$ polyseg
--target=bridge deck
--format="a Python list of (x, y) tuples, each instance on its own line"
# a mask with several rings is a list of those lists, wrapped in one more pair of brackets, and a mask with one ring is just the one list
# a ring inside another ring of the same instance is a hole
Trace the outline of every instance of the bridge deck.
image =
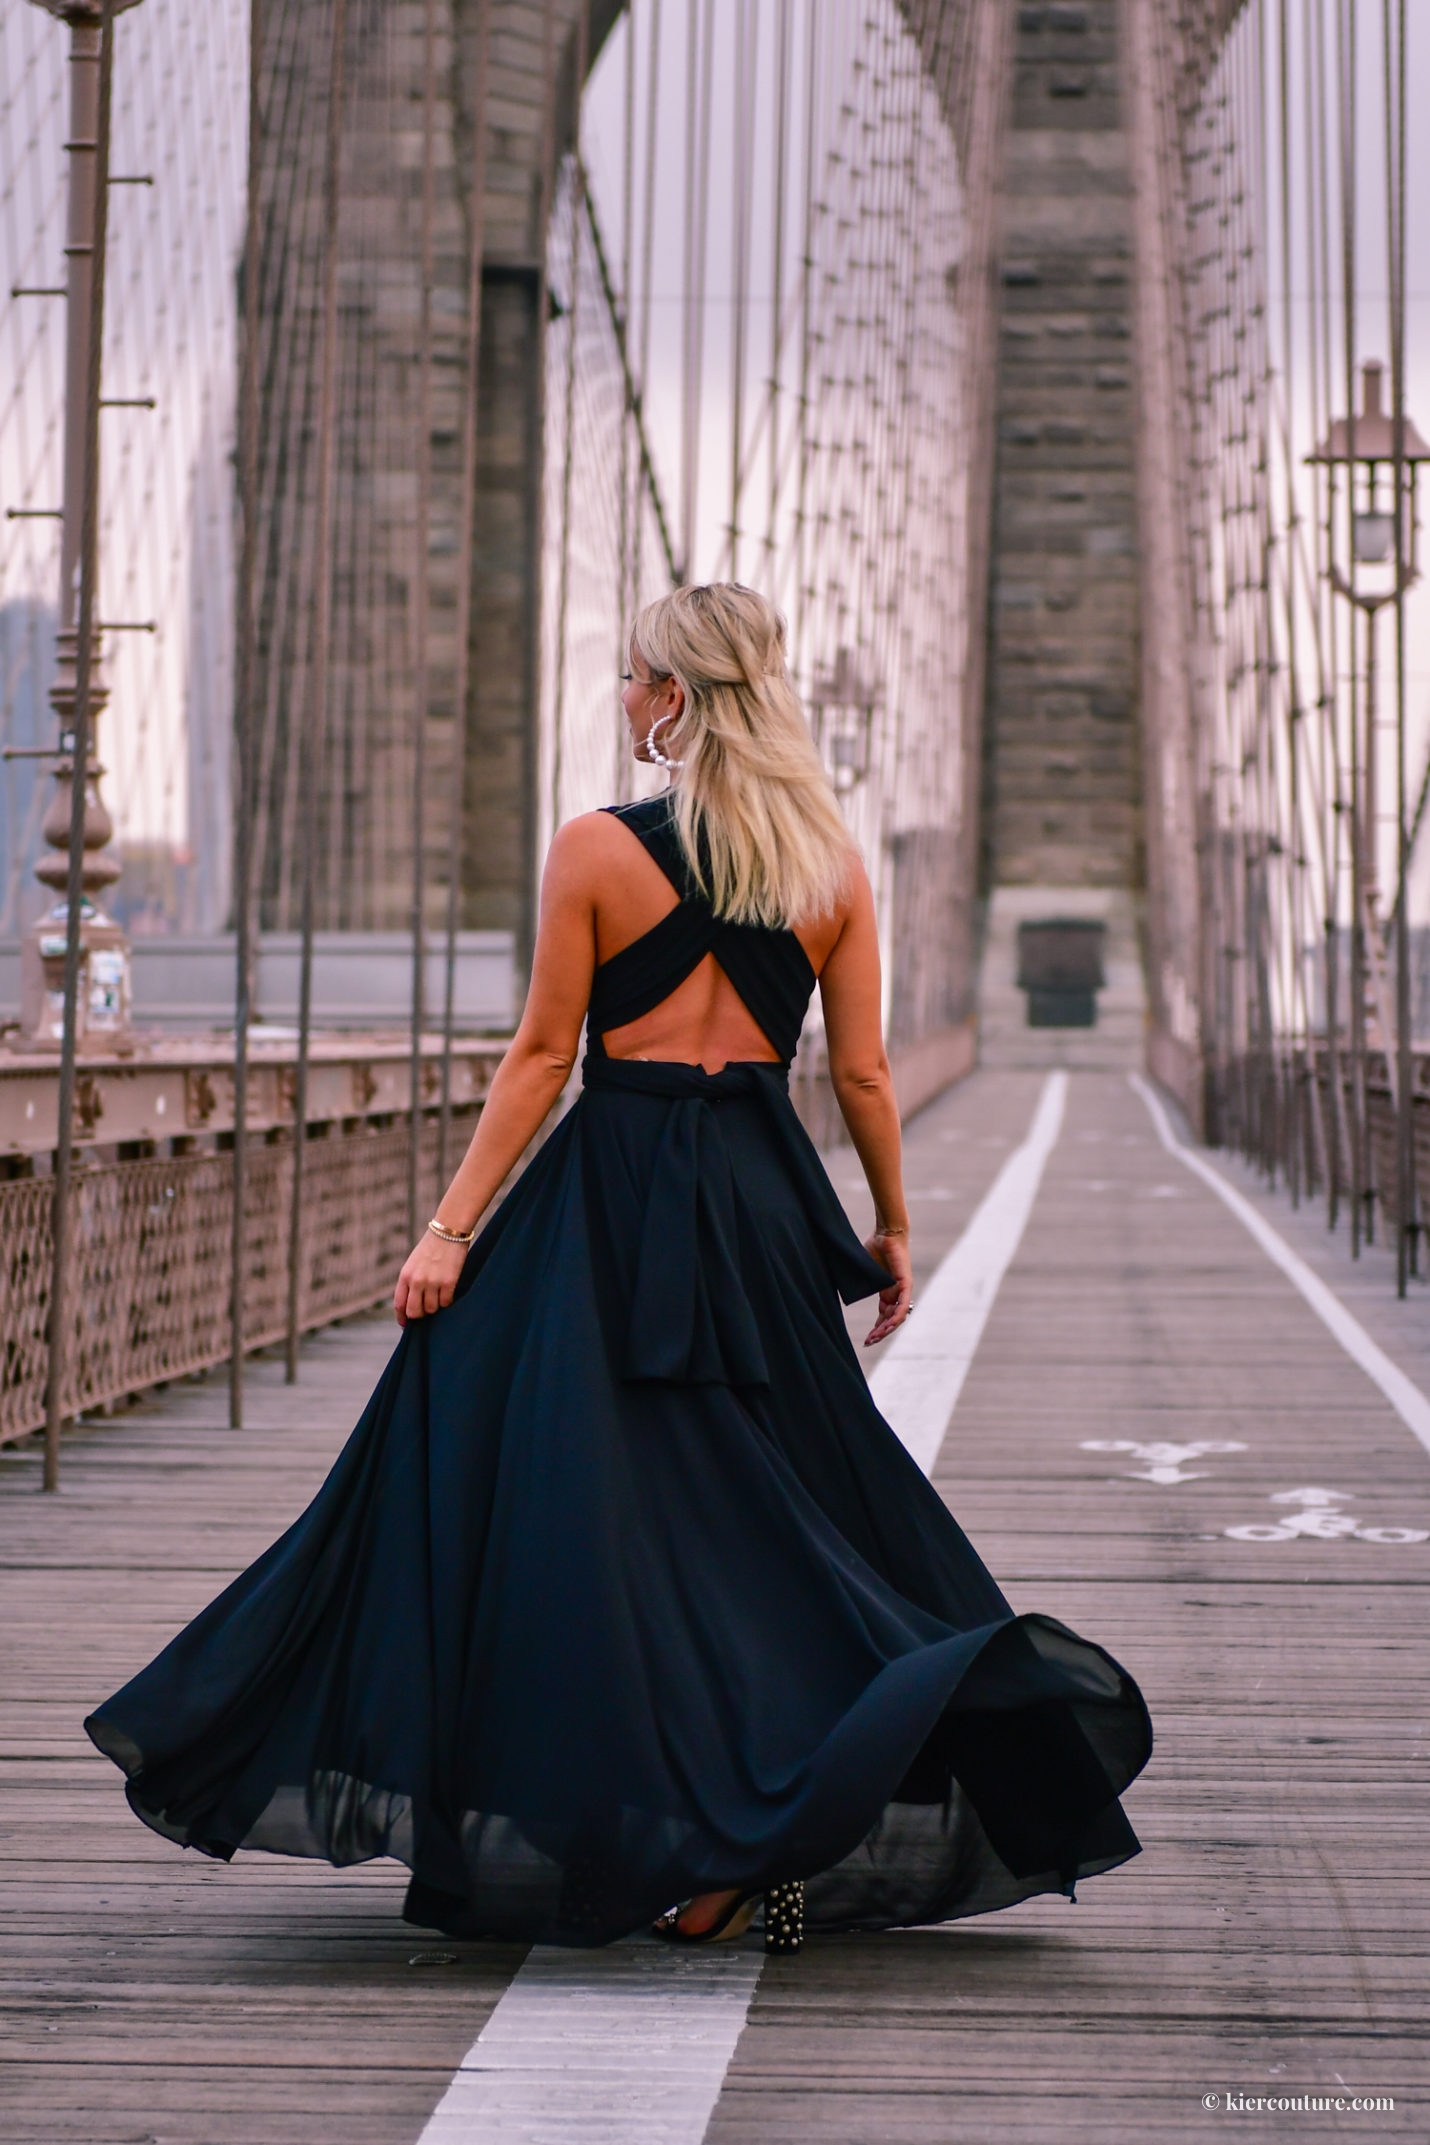
[[(1159, 1144), (1144, 1105), (1118, 1075), (1074, 1074), (1062, 1132), (961, 1397), (934, 1476), (1015, 1603), (1060, 1615), (1119, 1654), (1143, 1681), (1159, 1731), (1157, 1756), (1128, 1801), (1146, 1854), (1080, 1895), (937, 1931), (824, 1941), (764, 1966), (706, 2132), (711, 2145), (914, 2145), (914, 2140), (1150, 2142), (1203, 2134), (1205, 2093), (1394, 2095), (1394, 2114), (1259, 2115), (1259, 2134), (1424, 2132), (1429, 1885), (1422, 1846), (1430, 1692), (1423, 1644), (1430, 1543), (1347, 1536), (1236, 1540), (1228, 1527), (1295, 1521), (1315, 1505), (1271, 1501), (1295, 1488), (1334, 1492), (1362, 1530), (1430, 1530), (1430, 1461), (1400, 1417), (1218, 1198)], [(315, 1485), (368, 1390), (391, 1337), (374, 1321), (312, 1340), (296, 1391), (258, 1367), (248, 1430), (227, 1432), (221, 1381), (187, 1383), (133, 1415), (74, 1434), (59, 1498), (42, 1500), (33, 1453), (0, 1456), (0, 1848), (8, 1913), (0, 2099), (10, 2145), (398, 2145), (416, 2138), (522, 1962), (520, 1949), (429, 1941), (397, 1921), (403, 1873), (386, 1864), (343, 1873), (253, 1856), (227, 1869), (179, 1854), (135, 1825), (78, 1720), (284, 1525)], [(911, 1136), (910, 1177), (926, 1270), (953, 1241), (1030, 1122), (1039, 1078), (980, 1074), (921, 1117)], [(594, 2087), (568, 2124), (539, 2120), (540, 2077), (526, 2114), (444, 2130), (445, 2139), (700, 2139), (704, 2116), (599, 2127)], [(1424, 1309), (1376, 1296), (1366, 1321), (1407, 1370), (1430, 1387)], [(1234, 1444), (1146, 1477), (1146, 1458), (1089, 1449), (1086, 1440)], [(1316, 1231), (1267, 1206), (1298, 1244)]]

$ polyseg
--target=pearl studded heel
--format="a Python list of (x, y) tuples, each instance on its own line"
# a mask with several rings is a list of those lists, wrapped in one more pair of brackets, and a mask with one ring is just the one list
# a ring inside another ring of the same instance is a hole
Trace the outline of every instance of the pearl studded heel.
[(804, 1931), (804, 1885), (801, 1880), (769, 1886), (764, 1895), (765, 1951), (772, 1954), (790, 1954), (798, 1952), (802, 1947)]

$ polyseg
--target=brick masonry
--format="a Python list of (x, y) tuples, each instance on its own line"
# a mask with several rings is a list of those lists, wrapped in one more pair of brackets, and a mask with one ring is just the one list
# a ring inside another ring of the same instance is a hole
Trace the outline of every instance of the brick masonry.
[[(427, 772), (422, 811), (430, 925), (440, 923), (454, 802), (463, 404), (469, 375), (465, 329), (477, 154), (485, 155), (482, 328), (469, 644), (461, 927), (512, 930), (520, 953), (529, 942), (534, 904), (533, 813), (542, 410), (543, 209), (553, 162), (571, 139), (579, 0), (554, 0), (549, 28), (556, 64), (552, 98), (545, 7), (532, 0), (492, 0), (484, 140), (477, 141), (477, 0), (439, 0), (437, 34)], [(319, 786), (317, 926), (330, 929), (395, 929), (408, 917), (412, 867), (413, 593), (417, 541), (418, 369), (425, 8), (422, 0), (350, 0), (338, 252), (338, 333), (331, 658)], [(311, 632), (324, 130), (331, 46), (329, 5), (275, 14), (263, 66), (260, 537), (254, 712), (260, 767), (257, 835), (263, 924), (286, 929), (297, 924), (301, 740), (314, 718)], [(587, 53), (597, 53), (619, 11), (614, 0), (587, 0)]]
[(1130, 372), (1131, 205), (1127, 149), (1121, 114), (1117, 0), (1088, 0), (1088, 4), (1026, 4), (1017, 8), (1013, 113), (1005, 140), (1002, 182), (1002, 316), (997, 391), (997, 447), (982, 812), (984, 885), (1136, 886), (1141, 882), (1133, 409)]

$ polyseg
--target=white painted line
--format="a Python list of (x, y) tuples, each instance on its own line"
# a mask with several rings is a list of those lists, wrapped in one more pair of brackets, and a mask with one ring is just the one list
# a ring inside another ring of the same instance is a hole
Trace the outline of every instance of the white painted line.
[(1133, 1073), (1128, 1078), (1147, 1108), (1162, 1146), (1215, 1192), (1302, 1296), (1352, 1360), (1364, 1371), (1424, 1448), (1430, 1452), (1430, 1399), (1381, 1349), (1342, 1302), (1257, 1211), (1210, 1163), (1179, 1141), (1158, 1095), (1141, 1075)]
[(422, 2132), (418, 2145), (634, 2145), (701, 2145), (763, 1966), (763, 1952), (729, 1945), (682, 1952), (651, 1941), (630, 1941), (596, 1951), (538, 1947), (527, 1956)]
[(894, 1336), (869, 1385), (877, 1406), (925, 1473), (931, 1473), (998, 1290), (1021, 1241), (1049, 1157), (1061, 1131), (1068, 1084), (1067, 1072), (1059, 1070), (1047, 1075), (1026, 1141), (1008, 1158), (959, 1240), (918, 1295), (916, 1315)]

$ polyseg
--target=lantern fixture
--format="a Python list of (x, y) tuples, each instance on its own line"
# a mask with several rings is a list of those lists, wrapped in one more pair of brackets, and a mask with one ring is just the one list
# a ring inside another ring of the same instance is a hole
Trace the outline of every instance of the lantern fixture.
[(817, 675), (807, 698), (811, 729), (835, 789), (841, 796), (849, 795), (866, 777), (870, 769), (874, 722), (880, 700), (879, 690), (862, 677), (851, 649), (841, 645), (831, 670)]
[[(1378, 361), (1367, 361), (1362, 368), (1362, 408), (1354, 417), (1333, 419), (1325, 440), (1308, 459), (1309, 463), (1349, 469), (1351, 493), (1351, 554), (1348, 573), (1334, 557), (1337, 529), (1333, 524), (1331, 578), (1338, 591), (1371, 610), (1391, 600), (1419, 578), (1418, 469), (1430, 457), (1430, 446), (1407, 414), (1400, 421), (1400, 452), (1397, 458), (1397, 419), (1383, 408), (1384, 366)], [(1386, 566), (1395, 562), (1397, 509), (1401, 528), (1399, 588), (1367, 589), (1352, 586), (1350, 575), (1359, 566)]]

